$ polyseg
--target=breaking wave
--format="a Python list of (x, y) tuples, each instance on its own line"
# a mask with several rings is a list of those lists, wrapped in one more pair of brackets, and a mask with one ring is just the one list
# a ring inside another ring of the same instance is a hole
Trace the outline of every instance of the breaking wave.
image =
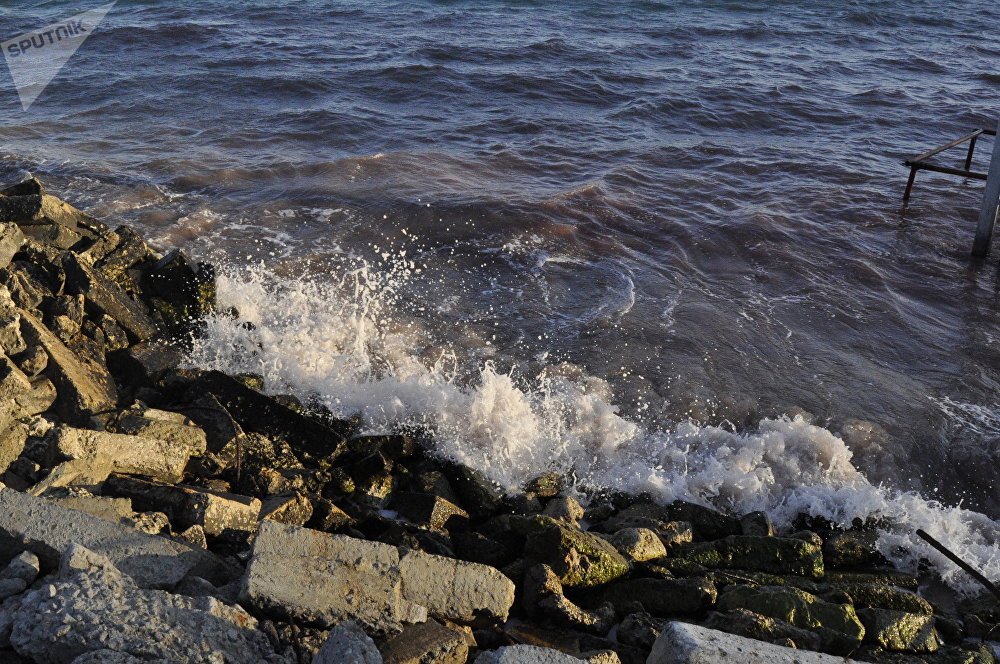
[(196, 341), (190, 361), (196, 366), (262, 374), (271, 393), (288, 392), (317, 399), (342, 416), (360, 414), (373, 431), (413, 425), (431, 431), (439, 454), (479, 469), (504, 489), (513, 490), (547, 469), (566, 473), (578, 486), (648, 493), (664, 503), (679, 498), (738, 512), (764, 510), (786, 529), (799, 514), (821, 516), (846, 527), (856, 518), (873, 518), (887, 525), (879, 537), (879, 551), (902, 568), (915, 571), (921, 558), (935, 564), (945, 582), (963, 593), (978, 590), (973, 581), (914, 535), (918, 527), (935, 536), (990, 577), (1000, 577), (1000, 526), (984, 515), (870, 482), (856, 465), (854, 454), (843, 439), (799, 416), (762, 420), (752, 433), (682, 421), (669, 430), (652, 430), (624, 417), (615, 405), (608, 383), (568, 364), (547, 366), (535, 377), (501, 372), (489, 359), (460, 357), (449, 344), (438, 345), (418, 323), (400, 316), (406, 305), (401, 285), (420, 276), (420, 267), (402, 256), (380, 269), (361, 263), (339, 271), (339, 280), (278, 277), (264, 267), (219, 269), (219, 315), (209, 320), (205, 336)]

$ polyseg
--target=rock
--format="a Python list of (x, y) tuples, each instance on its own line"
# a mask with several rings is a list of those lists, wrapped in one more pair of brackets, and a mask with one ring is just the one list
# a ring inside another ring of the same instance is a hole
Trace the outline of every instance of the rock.
[(428, 493), (397, 492), (393, 495), (392, 506), (399, 515), (414, 523), (425, 525), (436, 530), (447, 530), (453, 528), (461, 529), (468, 526), (469, 516), (467, 512), (449, 501), (436, 495)]
[(407, 599), (427, 608), (428, 612), (436, 617), (462, 623), (479, 623), (504, 622), (515, 599), (515, 584), (495, 568), (413, 550), (400, 553), (400, 568), (403, 596)]
[(0, 574), (0, 601), (21, 593), (36, 579), (40, 572), (40, 566), (39, 559), (33, 553), (25, 551), (10, 561), (8, 565)]
[(157, 588), (172, 588), (190, 572), (209, 579), (228, 579), (235, 575), (234, 570), (213, 555), (161, 537), (147, 535), (125, 525), (110, 522), (88, 514), (64, 508), (49, 501), (2, 487), (0, 491), (0, 551), (13, 553), (29, 550), (50, 566), (54, 565), (71, 543), (76, 542), (108, 558), (122, 571), (132, 577), (140, 587)]
[(152, 304), (163, 318), (170, 330), (175, 333), (186, 333), (192, 329), (192, 324), (213, 312), (215, 308), (216, 292), (214, 268), (206, 264), (198, 264), (198, 270), (193, 269), (182, 252), (174, 248), (144, 273), (143, 283), (155, 297)]
[(498, 487), (478, 471), (468, 467), (456, 464), (447, 465), (444, 471), (450, 485), (458, 495), (461, 504), (474, 520), (480, 520), (488, 518), (499, 511), (502, 503), (502, 498)]
[(97, 496), (84, 489), (76, 488), (61, 488), (43, 493), (45, 498), (63, 507), (87, 513), (109, 521), (117, 522), (133, 515), (132, 502), (127, 498), (118, 498), (107, 496)]
[(399, 554), (396, 547), (340, 535), (331, 535), (266, 520), (261, 522), (241, 588), (241, 600), (261, 610), (327, 627), (347, 619), (355, 620), (368, 629), (383, 633), (396, 633), (407, 623), (422, 622), (426, 619), (427, 608), (403, 596)]
[(549, 498), (553, 498), (559, 494), (564, 488), (564, 479), (562, 475), (556, 472), (549, 472), (535, 478), (528, 483), (525, 488), (526, 492), (535, 494), (539, 498), (544, 499)]
[(528, 645), (516, 645), (504, 647), (497, 650), (482, 653), (475, 659), (475, 664), (579, 664), (585, 661), (555, 650)]
[(48, 355), (46, 374), (53, 382), (58, 391), (57, 404), (65, 417), (72, 422), (87, 421), (90, 416), (109, 410), (117, 403), (117, 394), (113, 380), (104, 367), (70, 350), (31, 314), (21, 310), (21, 334), (29, 344), (42, 347)]
[(81, 655), (72, 660), (71, 664), (175, 664), (177, 663), (161, 659), (140, 659), (126, 653), (122, 653), (109, 650), (96, 650)]
[(222, 372), (211, 371), (199, 378), (194, 389), (201, 395), (209, 391), (218, 401), (246, 431), (259, 433), (286, 441), (294, 447), (320, 458), (334, 459), (346, 450), (345, 440), (354, 426), (346, 421), (334, 423), (335, 428), (314, 418), (300, 414), (278, 403), (273, 399), (248, 388)]
[(178, 532), (196, 526), (203, 528), (205, 534), (214, 536), (221, 535), (227, 531), (255, 532), (262, 508), (261, 501), (255, 498), (234, 494), (216, 492), (197, 487), (163, 484), (121, 475), (112, 475), (104, 484), (104, 494), (129, 498), (134, 509), (141, 511), (163, 511)]
[(306, 525), (310, 528), (327, 532), (333, 532), (347, 527), (353, 523), (354, 519), (331, 501), (324, 498), (318, 498), (313, 501), (313, 511), (309, 521)]
[(667, 555), (665, 546), (654, 531), (644, 528), (626, 528), (615, 533), (610, 539), (615, 548), (627, 558), (633, 561), (644, 561), (657, 559)]
[(612, 650), (602, 650), (584, 653), (581, 653), (581, 657), (589, 664), (622, 664), (621, 660), (616, 652)]
[(84, 236), (76, 231), (56, 223), (46, 223), (42, 224), (21, 225), (21, 232), (28, 238), (38, 243), (62, 250), (67, 250), (79, 243)]
[(68, 252), (63, 259), (63, 264), (67, 277), (66, 289), (68, 293), (84, 295), (88, 312), (93, 316), (109, 316), (126, 331), (132, 340), (136, 342), (145, 341), (157, 333), (156, 325), (146, 312), (142, 304), (134, 300), (116, 284), (97, 269), (89, 265), (72, 252)]
[(738, 519), (703, 506), (682, 501), (676, 501), (667, 506), (667, 512), (671, 520), (691, 522), (695, 537), (704, 540), (714, 540), (733, 535), (739, 535), (742, 529)]
[(876, 545), (878, 534), (875, 530), (868, 531), (848, 531), (836, 534), (826, 539), (823, 545), (823, 553), (826, 564), (833, 568), (871, 568), (889, 563), (877, 549)]
[(28, 430), (24, 425), (9, 418), (10, 412), (17, 408), (12, 400), (0, 404), (0, 413), (6, 412), (6, 416), (0, 414), (0, 419), (7, 420), (0, 430), (0, 474), (6, 472), (11, 465), (23, 453), (28, 436)]
[(940, 639), (935, 629), (934, 616), (927, 614), (917, 614), (885, 609), (869, 609), (860, 609), (858, 614), (865, 628), (864, 639), (866, 643), (888, 650), (928, 653), (937, 651), (940, 645)]
[(603, 635), (608, 632), (615, 620), (615, 609), (610, 603), (604, 603), (592, 611), (581, 608), (564, 596), (562, 586), (554, 572), (547, 565), (534, 565), (525, 572), (522, 588), (522, 606), (529, 617), (544, 616), (556, 624), (587, 632)]
[(742, 516), (739, 520), (742, 535), (766, 537), (778, 535), (774, 524), (766, 513), (759, 511), (755, 511)]
[[(116, 352), (110, 356), (109, 361), (111, 368), (123, 383), (138, 386), (147, 386), (155, 384), (169, 371), (179, 366), (183, 358), (183, 353), (172, 344), (162, 340), (149, 340)], [(196, 417), (192, 417), (194, 421), (200, 423)]]
[(713, 612), (704, 624), (705, 627), (737, 635), (782, 645), (786, 645), (789, 640), (798, 648), (809, 650), (820, 650), (821, 644), (819, 636), (812, 632), (794, 626), (789, 623), (743, 609), (737, 609), (726, 613)]
[(817, 632), (822, 641), (824, 649), (842, 654), (850, 652), (859, 645), (865, 633), (865, 629), (851, 605), (826, 602), (807, 592), (794, 588), (774, 586), (764, 586), (757, 588), (749, 586), (730, 586), (718, 597), (718, 610), (724, 612), (742, 608), (766, 616), (787, 622), (797, 627)]
[(544, 515), (549, 516), (555, 519), (569, 522), (574, 525), (583, 517), (585, 512), (583, 508), (577, 500), (569, 496), (563, 496), (552, 498), (546, 505), (543, 511)]
[(863, 585), (875, 584), (893, 586), (916, 591), (920, 583), (916, 576), (902, 572), (886, 571), (872, 573), (866, 572), (852, 572), (832, 570), (827, 570), (825, 576), (825, 581), (834, 586), (838, 586), (858, 584)]
[(555, 522), (548, 523), (536, 519), (535, 523), (540, 524), (526, 539), (525, 556), (538, 562), (546, 564), (554, 570), (565, 587), (588, 587), (607, 583), (623, 576), (629, 572), (629, 563), (609, 542), (595, 535)]
[(99, 250), (90, 252), (90, 256), (95, 258), (97, 267), (110, 278), (117, 281), (121, 279), (125, 272), (150, 256), (151, 252), (143, 239), (132, 228), (122, 225), (113, 234), (117, 241), (114, 247), (98, 256)]
[(25, 236), (17, 225), (12, 223), (0, 223), (0, 268), (8, 267), (14, 255), (18, 252), (25, 241)]
[(149, 410), (147, 416), (141, 412), (127, 411), (114, 422), (113, 429), (117, 433), (157, 439), (174, 447), (188, 448), (193, 456), (199, 456), (205, 453), (207, 449), (207, 440), (205, 432), (182, 417), (181, 421), (156, 418), (155, 411)]
[(617, 640), (621, 643), (649, 651), (666, 624), (664, 620), (656, 618), (645, 612), (629, 613), (617, 627)]
[(814, 578), (822, 578), (824, 574), (823, 555), (818, 543), (795, 538), (743, 536), (729, 536), (721, 540), (680, 545), (671, 550), (673, 555), (710, 568), (755, 570), (775, 574), (799, 575)]
[(256, 621), (239, 607), (227, 606), (212, 598), (191, 598), (156, 590), (141, 589), (129, 577), (118, 570), (110, 560), (74, 544), (66, 550), (56, 580), (24, 596), (13, 617), (11, 643), (17, 652), (40, 662), (69, 663), (79, 656), (93, 650), (109, 650), (139, 657), (209, 664), (223, 661), (233, 664), (281, 663), (288, 661), (277, 655), (266, 636), (256, 629)]
[(338, 624), (331, 629), (326, 640), (321, 648), (312, 659), (312, 664), (383, 664), (383, 659), (379, 651), (370, 637), (354, 623), (350, 621), (345, 621)]
[(633, 579), (612, 583), (602, 588), (596, 589), (588, 596), (594, 601), (607, 601), (619, 610), (640, 605), (646, 612), (659, 616), (699, 615), (711, 608), (716, 603), (717, 591), (712, 581), (702, 578), (689, 578), (687, 579)]
[(841, 584), (836, 586), (836, 589), (846, 592), (851, 598), (854, 605), (858, 607), (879, 608), (926, 615), (934, 614), (933, 607), (928, 601), (911, 591), (905, 590), (891, 586), (875, 584)]
[(779, 646), (699, 626), (676, 622), (670, 622), (659, 636), (647, 660), (648, 664), (714, 664), (728, 662), (743, 664), (856, 664), (854, 660)]
[(302, 494), (297, 492), (290, 496), (279, 496), (271, 498), (264, 502), (260, 515), (262, 519), (268, 519), (289, 525), (304, 526), (310, 519), (313, 509), (312, 504), (308, 498)]
[(5, 188), (0, 191), (0, 196), (24, 196), (41, 195), (45, 193), (44, 185), (35, 177), (30, 177), (17, 184)]
[(468, 657), (469, 647), (464, 635), (446, 627), (431, 619), (424, 623), (406, 626), (400, 634), (388, 640), (381, 650), (384, 663), (389, 664), (465, 664)]
[(177, 445), (165, 440), (59, 426), (54, 433), (54, 447), (58, 453), (69, 459), (92, 461), (99, 464), (107, 464), (110, 469), (115, 472), (148, 476), (168, 482), (177, 482), (183, 478), (184, 470), (192, 451), (185, 445)]

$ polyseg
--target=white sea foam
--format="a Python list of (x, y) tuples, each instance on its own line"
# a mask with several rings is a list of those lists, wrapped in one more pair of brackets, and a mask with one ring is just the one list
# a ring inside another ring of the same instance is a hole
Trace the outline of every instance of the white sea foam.
[(345, 271), (338, 283), (279, 279), (262, 268), (219, 271), (219, 304), (238, 308), (239, 319), (220, 316), (209, 321), (206, 337), (195, 344), (193, 364), (230, 371), (251, 371), (263, 374), (270, 391), (316, 396), (341, 415), (360, 413), (374, 430), (414, 423), (434, 430), (438, 453), (478, 468), (503, 487), (512, 490), (548, 468), (567, 472), (581, 485), (610, 487), (631, 492), (646, 492), (665, 502), (679, 498), (739, 511), (764, 510), (786, 528), (799, 513), (822, 516), (847, 526), (855, 517), (884, 519), (893, 526), (882, 532), (878, 545), (882, 553), (903, 567), (913, 569), (921, 557), (935, 563), (945, 581), (961, 591), (977, 590), (973, 582), (915, 536), (915, 529), (924, 528), (991, 577), (1000, 578), (1000, 526), (985, 516), (958, 508), (948, 508), (917, 495), (871, 484), (852, 462), (852, 452), (840, 437), (799, 417), (762, 420), (756, 432), (742, 433), (684, 422), (669, 431), (651, 431), (622, 417), (614, 405), (608, 384), (566, 365), (552, 366), (530, 380), (500, 373), (488, 362), (470, 371), (447, 347), (435, 346), (414, 322), (398, 321), (400, 282), (414, 275), (415, 265), (399, 259), (388, 272), (364, 267)]

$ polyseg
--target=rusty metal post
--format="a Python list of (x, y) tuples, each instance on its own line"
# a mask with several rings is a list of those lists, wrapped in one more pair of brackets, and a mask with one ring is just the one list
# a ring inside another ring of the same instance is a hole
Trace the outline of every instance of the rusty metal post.
[(998, 121), (998, 132), (994, 140), (992, 155), (988, 173), (986, 187), (978, 220), (977, 229), (972, 251), (972, 257), (981, 258), (988, 254), (997, 214), (998, 207), (1000, 207), (1000, 121)]
[(910, 198), (918, 168), (916, 166), (912, 166), (910, 172), (907, 184), (904, 193), (903, 197), (903, 201), (904, 205), (908, 202), (909, 198)]
[(966, 171), (970, 170), (977, 141), (978, 136), (973, 136), (970, 141), (970, 143), (966, 159), (964, 168)]

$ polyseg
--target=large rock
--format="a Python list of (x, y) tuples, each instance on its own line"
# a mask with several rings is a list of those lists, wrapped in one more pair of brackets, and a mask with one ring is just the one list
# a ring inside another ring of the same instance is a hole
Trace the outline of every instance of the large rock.
[(656, 641), (646, 664), (801, 664), (854, 664), (854, 660), (849, 660), (841, 657), (784, 647), (685, 623), (670, 622)]
[(725, 613), (713, 612), (703, 626), (737, 635), (784, 645), (790, 640), (799, 648), (810, 650), (819, 650), (821, 645), (819, 636), (808, 630), (796, 627), (784, 621), (762, 615), (743, 609), (739, 609)]
[(158, 483), (127, 476), (113, 475), (104, 484), (104, 494), (129, 498), (136, 511), (160, 511), (166, 513), (176, 533), (198, 525), (209, 535), (221, 535), (227, 531), (253, 532), (256, 528), (262, 505), (259, 499), (233, 494), (211, 491), (203, 488)]
[(171, 482), (181, 481), (185, 467), (191, 455), (191, 450), (188, 446), (161, 439), (73, 428), (61, 426), (54, 433), (55, 450), (68, 459), (93, 461), (98, 464), (106, 464), (114, 472), (143, 475)]
[(287, 659), (276, 654), (268, 638), (256, 628), (256, 621), (240, 608), (223, 604), (214, 598), (173, 595), (163, 591), (140, 589), (129, 576), (119, 571), (110, 560), (75, 544), (63, 555), (57, 579), (22, 597), (14, 615), (9, 641), (17, 652), (42, 664), (69, 664), (77, 657), (91, 651), (110, 651), (148, 659), (153, 658), (195, 664), (262, 664), (287, 664)]
[(528, 645), (515, 645), (481, 653), (475, 660), (475, 664), (580, 664), (586, 661), (552, 649)]
[(405, 624), (424, 621), (428, 613), (425, 607), (403, 596), (399, 554), (394, 546), (342, 536), (335, 536), (267, 520), (261, 523), (241, 588), (241, 599), (261, 610), (327, 627), (344, 620), (354, 620), (370, 630), (386, 633), (399, 632)]
[(434, 620), (429, 620), (424, 623), (407, 626), (401, 633), (388, 640), (382, 648), (383, 661), (387, 664), (466, 664), (469, 648), (465, 635), (444, 626)]
[(729, 536), (721, 540), (678, 545), (672, 551), (673, 555), (710, 568), (741, 569), (780, 574), (798, 575), (821, 579), (824, 574), (823, 556), (820, 543), (803, 539), (753, 536)]
[(206, 433), (181, 414), (172, 413), (150, 409), (136, 409), (125, 412), (114, 422), (113, 430), (117, 433), (155, 438), (176, 446), (189, 448), (193, 456), (203, 455), (207, 448)]
[(20, 311), (21, 334), (29, 344), (41, 346), (49, 356), (45, 371), (58, 390), (58, 403), (64, 416), (73, 421), (85, 421), (92, 415), (109, 410), (117, 403), (117, 394), (114, 382), (106, 368), (69, 349), (36, 318), (26, 311)]
[(814, 631), (820, 638), (824, 649), (839, 654), (849, 653), (859, 645), (865, 634), (865, 629), (851, 604), (835, 604), (821, 600), (814, 595), (798, 589), (781, 586), (752, 587), (748, 586), (730, 586), (718, 597), (718, 611), (731, 611), (737, 609), (744, 609), (787, 622), (797, 627)]
[(462, 623), (483, 622), (504, 622), (515, 599), (515, 587), (512, 581), (495, 568), (413, 550), (404, 550), (400, 555), (400, 568), (404, 597), (425, 607), (434, 616)]
[(716, 588), (712, 582), (703, 578), (669, 579), (648, 579), (644, 578), (619, 581), (592, 591), (592, 600), (609, 602), (620, 610), (638, 603), (649, 613), (666, 617), (702, 614), (715, 604), (717, 596)]
[(24, 243), (26, 238), (18, 226), (12, 223), (0, 223), (0, 268), (3, 268), (10, 264), (11, 260)]
[(156, 325), (146, 312), (143, 305), (133, 299), (116, 284), (97, 269), (87, 263), (72, 252), (64, 254), (63, 263), (67, 278), (66, 289), (68, 293), (84, 295), (88, 313), (99, 318), (102, 314), (109, 316), (128, 333), (132, 341), (143, 341), (153, 336), (157, 331)]
[(525, 548), (525, 557), (547, 565), (555, 571), (563, 585), (569, 587), (588, 587), (608, 583), (629, 573), (629, 563), (608, 541), (595, 535), (549, 519), (539, 519), (527, 538)]
[(928, 653), (937, 651), (940, 645), (940, 640), (935, 629), (935, 621), (933, 615), (910, 613), (886, 609), (861, 609), (858, 614), (865, 627), (865, 642), (878, 647), (893, 651), (906, 651)]
[(236, 571), (210, 553), (158, 536), (145, 534), (125, 525), (110, 522), (95, 516), (63, 507), (44, 499), (35, 497), (6, 488), (0, 488), (0, 551), (5, 555), (13, 555), (26, 549), (39, 556), (43, 563), (53, 567), (63, 552), (75, 542), (109, 558), (120, 570), (132, 577), (140, 587), (171, 589), (190, 573), (209, 579), (227, 581), (236, 576)]

